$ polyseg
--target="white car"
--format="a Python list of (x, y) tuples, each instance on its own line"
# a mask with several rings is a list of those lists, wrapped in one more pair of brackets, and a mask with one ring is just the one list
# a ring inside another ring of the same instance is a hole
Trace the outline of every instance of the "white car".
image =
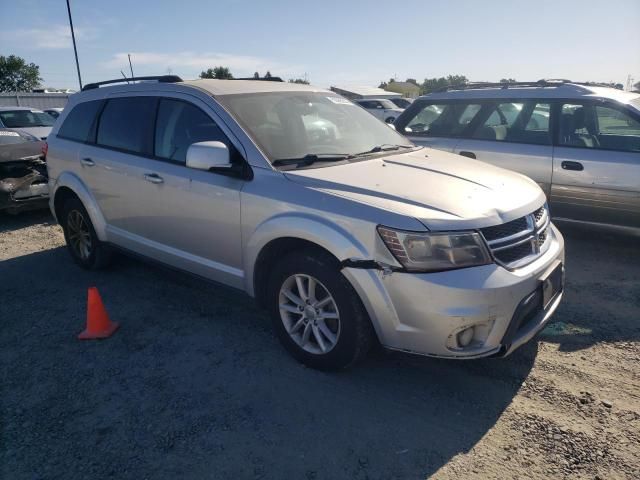
[(50, 132), (55, 122), (55, 118), (41, 110), (35, 109), (28, 107), (0, 107), (0, 127), (15, 129), (19, 129), (37, 137), (42, 140), (45, 140)]
[(395, 120), (404, 110), (400, 108), (388, 99), (357, 99), (353, 101), (355, 103), (363, 108), (376, 117), (388, 123), (393, 123)]

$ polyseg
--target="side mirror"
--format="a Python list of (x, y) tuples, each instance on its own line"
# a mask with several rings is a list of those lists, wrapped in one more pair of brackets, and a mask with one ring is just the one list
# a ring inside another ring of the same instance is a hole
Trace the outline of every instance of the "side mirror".
[(186, 156), (186, 166), (190, 168), (209, 171), (213, 168), (220, 169), (224, 169), (231, 168), (230, 157), (230, 153), (228, 148), (224, 143), (217, 141), (206, 141), (195, 143), (189, 146)]

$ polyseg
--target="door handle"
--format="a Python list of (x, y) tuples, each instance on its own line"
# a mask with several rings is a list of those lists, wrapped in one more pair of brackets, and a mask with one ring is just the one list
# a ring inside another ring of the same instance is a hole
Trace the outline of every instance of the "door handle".
[(144, 176), (145, 180), (155, 184), (160, 184), (164, 181), (162, 177), (155, 173), (145, 173)]
[(565, 170), (581, 171), (584, 170), (584, 166), (579, 162), (571, 161), (563, 161), (561, 164), (561, 168)]
[(90, 158), (83, 158), (82, 157), (81, 162), (82, 165), (90, 167), (95, 166), (95, 162)]
[(467, 157), (472, 159), (476, 159), (476, 157), (475, 153), (468, 151), (461, 151), (460, 150), (459, 155)]

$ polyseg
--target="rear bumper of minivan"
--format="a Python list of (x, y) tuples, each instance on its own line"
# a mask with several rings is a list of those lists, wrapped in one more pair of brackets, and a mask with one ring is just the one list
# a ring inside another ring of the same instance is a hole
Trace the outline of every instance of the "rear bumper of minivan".
[(532, 338), (545, 326), (560, 303), (562, 296), (562, 286), (543, 306), (543, 281), (553, 272), (559, 273), (563, 268), (564, 256), (564, 240), (553, 224), (551, 243), (548, 250), (531, 264), (512, 271), (495, 264), (444, 272), (419, 274), (402, 272), (387, 273), (372, 269), (344, 268), (343, 272), (359, 294), (369, 314), (381, 344), (388, 348), (417, 354), (449, 358), (473, 358), (507, 355)]

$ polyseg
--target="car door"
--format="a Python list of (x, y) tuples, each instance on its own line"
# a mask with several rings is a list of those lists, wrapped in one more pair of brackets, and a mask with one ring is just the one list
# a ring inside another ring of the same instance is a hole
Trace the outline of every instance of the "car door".
[(550, 194), (552, 174), (552, 157), (553, 151), (551, 135), (551, 104), (547, 101), (525, 100), (496, 100), (486, 102), (474, 122), (455, 146), (454, 152), (524, 174), (537, 182), (547, 195)]
[(559, 106), (559, 130), (553, 153), (553, 183), (551, 193), (552, 212), (556, 217), (628, 227), (640, 228), (640, 114), (630, 107), (610, 101), (593, 100), (589, 101), (566, 101)]
[(418, 100), (398, 118), (394, 124), (397, 130), (405, 135), (415, 144), (452, 152), (455, 148), (461, 134), (482, 108), (479, 102), (427, 100)]
[[(107, 173), (101, 181), (101, 194), (108, 224), (107, 229), (110, 240), (123, 247), (171, 265), (235, 287), (242, 287), (240, 220), (240, 191), (245, 180), (185, 167), (186, 151), (192, 143), (209, 140), (220, 140), (236, 148), (220, 127), (221, 121), (213, 118), (215, 113), (203, 102), (189, 95), (158, 98), (156, 92), (143, 97), (112, 98), (108, 101), (99, 122), (97, 136), (98, 148), (111, 152), (113, 139), (127, 136), (113, 120), (118, 118), (125, 123), (126, 107), (117, 104), (124, 102), (131, 106), (140, 98), (154, 102), (155, 108), (146, 111), (143, 131), (144, 139), (139, 141), (142, 146), (137, 154), (127, 151), (109, 159), (98, 158), (95, 163), (105, 163), (104, 169)], [(111, 113), (109, 109), (111, 101), (116, 108)]]

